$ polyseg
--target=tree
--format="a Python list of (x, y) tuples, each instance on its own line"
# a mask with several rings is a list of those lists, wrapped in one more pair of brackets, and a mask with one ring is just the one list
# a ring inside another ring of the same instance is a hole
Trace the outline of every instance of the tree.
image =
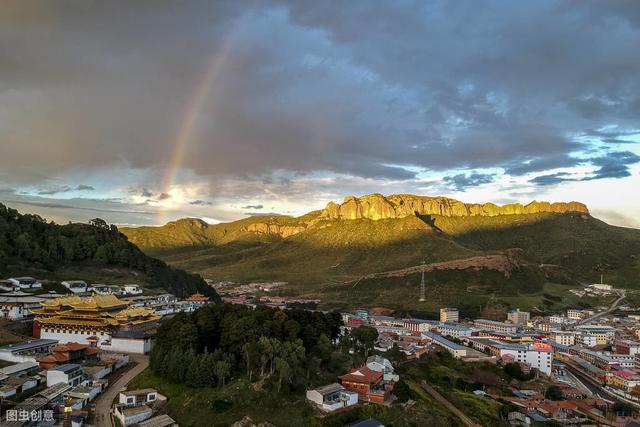
[(231, 369), (231, 364), (225, 360), (221, 360), (215, 363), (215, 373), (218, 380), (218, 384), (224, 387), (226, 378), (229, 376)]
[(278, 384), (277, 391), (280, 392), (283, 380), (289, 380), (291, 373), (291, 368), (287, 361), (279, 357), (275, 357), (275, 368), (278, 375)]
[(548, 387), (545, 393), (545, 398), (551, 400), (555, 401), (564, 400), (563, 393), (562, 395), (562, 391), (559, 387), (551, 385), (553, 386)]
[(369, 353), (369, 351), (373, 350), (375, 342), (378, 336), (378, 332), (375, 328), (367, 326), (362, 326), (354, 329), (351, 334), (359, 345), (360, 350), (364, 352), (364, 357), (367, 358)]

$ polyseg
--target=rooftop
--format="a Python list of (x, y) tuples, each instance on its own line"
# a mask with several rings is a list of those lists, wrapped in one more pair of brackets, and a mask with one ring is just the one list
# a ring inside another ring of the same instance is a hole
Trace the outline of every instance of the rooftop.
[(345, 389), (344, 388), (343, 386), (337, 383), (333, 383), (331, 384), (316, 388), (315, 391), (316, 391), (322, 395), (326, 395), (334, 393)]
[(157, 393), (157, 390), (152, 388), (144, 388), (146, 389), (142, 389), (126, 391), (121, 392), (122, 395), (128, 396), (139, 395), (151, 393)]
[(24, 370), (34, 369), (35, 368), (40, 368), (36, 362), (24, 362), (13, 365), (8, 366), (0, 369), (0, 374), (8, 375), (9, 376)]
[(12, 344), (10, 344), (0, 347), (0, 352), (15, 352), (38, 348), (44, 346), (53, 345), (58, 343), (58, 340), (44, 339), (33, 339), (35, 340), (30, 340)]
[(80, 365), (78, 364), (64, 364), (52, 369), (53, 370), (60, 371), (65, 373), (69, 373), (75, 370), (80, 369)]
[(149, 419), (141, 422), (136, 425), (139, 427), (165, 427), (170, 426), (176, 423), (172, 418), (165, 414), (156, 416)]

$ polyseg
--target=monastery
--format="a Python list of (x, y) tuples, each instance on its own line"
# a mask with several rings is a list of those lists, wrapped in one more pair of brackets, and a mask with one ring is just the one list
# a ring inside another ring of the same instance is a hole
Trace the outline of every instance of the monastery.
[(78, 296), (66, 296), (42, 303), (42, 308), (31, 310), (35, 316), (33, 327), (33, 336), (37, 338), (58, 340), (62, 344), (71, 342), (91, 344), (103, 350), (147, 354), (151, 348), (151, 340), (156, 330), (160, 316), (151, 309), (142, 307), (134, 308), (128, 307), (128, 302), (119, 299), (112, 294), (107, 295), (96, 295), (86, 298), (82, 298)]

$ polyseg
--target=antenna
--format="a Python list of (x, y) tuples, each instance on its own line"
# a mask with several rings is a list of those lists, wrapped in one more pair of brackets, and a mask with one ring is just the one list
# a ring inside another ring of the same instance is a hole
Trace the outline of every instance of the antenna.
[(421, 280), (421, 288), (420, 297), (419, 301), (422, 302), (426, 301), (426, 291), (424, 275), (425, 271), (425, 262), (423, 259), (422, 263)]

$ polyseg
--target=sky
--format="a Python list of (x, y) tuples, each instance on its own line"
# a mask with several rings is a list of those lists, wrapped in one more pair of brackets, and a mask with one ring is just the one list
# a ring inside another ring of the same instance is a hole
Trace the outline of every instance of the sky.
[(97, 216), (117, 225), (153, 225), (184, 217), (198, 217), (212, 223), (268, 214), (300, 215), (350, 195), (408, 193), (431, 196), (447, 196), (466, 202), (580, 201), (587, 204), (593, 215), (613, 224), (640, 228), (640, 5), (636, 0), (494, 1), (302, 1), (174, 1), (4, 0), (0, 16), (0, 201), (24, 212), (36, 213), (57, 222), (86, 221)]

